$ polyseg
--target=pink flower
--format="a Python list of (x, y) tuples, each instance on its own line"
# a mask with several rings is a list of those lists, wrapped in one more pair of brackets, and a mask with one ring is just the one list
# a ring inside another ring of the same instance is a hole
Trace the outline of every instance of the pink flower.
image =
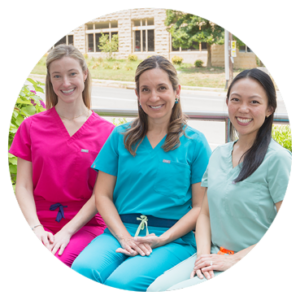
[[(39, 100), (42, 107), (45, 108), (46, 108), (45, 103), (41, 100)], [(30, 99), (32, 104), (35, 106), (36, 104), (33, 99)], [(34, 90), (30, 90), (30, 92), (34, 93), (36, 96), (36, 91)]]

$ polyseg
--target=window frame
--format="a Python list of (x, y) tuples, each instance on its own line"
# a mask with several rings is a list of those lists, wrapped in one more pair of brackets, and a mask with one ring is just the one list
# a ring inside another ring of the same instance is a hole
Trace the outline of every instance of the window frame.
[[(106, 22), (110, 23), (108, 28), (104, 28), (96, 29), (96, 24), (101, 23), (99, 22), (93, 22), (92, 25), (93, 29), (88, 29), (88, 26), (92, 24), (89, 23), (90, 24), (86, 24), (86, 28), (85, 32), (86, 36), (86, 53), (98, 53), (103, 51), (97, 51), (96, 49), (97, 45), (96, 40), (96, 34), (103, 33), (108, 33), (109, 35), (109, 41), (111, 41), (112, 35), (112, 33), (116, 33), (119, 34), (118, 20), (111, 20)], [(89, 35), (92, 34), (93, 34), (93, 51), (89, 51)], [(113, 22), (117, 22), (117, 27), (113, 27), (111, 26)], [(118, 48), (117, 53), (119, 50)]]
[[(132, 19), (132, 33), (133, 31), (132, 48), (134, 53), (154, 53), (155, 51), (155, 25), (154, 18), (146, 18), (142, 19)], [(148, 30), (153, 30), (153, 50), (149, 51), (148, 42)], [(135, 46), (136, 38), (136, 32), (140, 32), (140, 51), (136, 51), (136, 44)], [(144, 50), (144, 45), (143, 41), (144, 35), (144, 31), (145, 33), (145, 46), (146, 50)], [(149, 20), (153, 21), (153, 25), (148, 25), (148, 20)], [(140, 24), (139, 26), (135, 26), (134, 22), (138, 22), (139, 20)], [(145, 22), (145, 25), (143, 25), (143, 22)]]

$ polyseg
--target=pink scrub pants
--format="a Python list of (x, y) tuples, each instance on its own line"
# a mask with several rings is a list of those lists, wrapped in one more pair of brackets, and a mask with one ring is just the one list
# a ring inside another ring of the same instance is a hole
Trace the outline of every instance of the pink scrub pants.
[[(58, 255), (59, 249), (56, 253), (55, 256), (61, 261), (68, 266), (71, 267), (72, 263), (85, 247), (95, 238), (99, 235), (102, 234), (105, 228), (104, 227), (96, 226), (84, 226), (77, 232), (72, 236), (69, 243), (64, 250), (65, 251), (61, 254), (63, 255)], [(56, 233), (45, 227), (44, 226), (45, 231), (51, 232), (53, 235)]]

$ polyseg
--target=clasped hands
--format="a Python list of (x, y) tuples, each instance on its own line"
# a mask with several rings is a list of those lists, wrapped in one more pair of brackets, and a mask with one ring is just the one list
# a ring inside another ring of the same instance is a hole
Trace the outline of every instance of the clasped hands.
[(236, 263), (237, 261), (234, 255), (228, 255), (208, 254), (198, 255), (195, 262), (193, 271), (191, 273), (190, 278), (192, 278), (196, 275), (201, 279), (203, 279), (205, 275), (206, 279), (210, 279), (214, 277), (214, 270), (217, 271), (224, 271), (228, 269)]
[(116, 252), (126, 254), (124, 255), (133, 256), (139, 255), (144, 256), (148, 256), (152, 253), (152, 249), (156, 248), (160, 246), (161, 246), (161, 238), (152, 233), (146, 236), (142, 237), (132, 237), (120, 238), (119, 241), (122, 247), (117, 249)]
[(45, 229), (41, 226), (37, 227), (34, 231), (37, 236), (40, 240), (51, 253), (54, 254), (59, 250), (58, 255), (62, 255), (64, 250), (68, 244), (72, 235), (65, 231), (63, 229), (59, 231), (54, 235), (50, 232), (43, 230)]

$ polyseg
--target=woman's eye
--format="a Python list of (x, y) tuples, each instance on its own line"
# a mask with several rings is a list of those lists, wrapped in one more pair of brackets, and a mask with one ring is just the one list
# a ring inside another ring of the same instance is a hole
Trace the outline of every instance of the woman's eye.
[(76, 74), (77, 73), (73, 72), (72, 71), (71, 76), (75, 76)]
[(259, 101), (255, 100), (253, 100), (252, 103), (255, 104), (259, 104)]
[(57, 75), (52, 76), (55, 78), (59, 78), (61, 76)]
[(142, 92), (145, 92), (149, 90), (146, 88), (142, 88)]
[(166, 87), (165, 86), (161, 86), (160, 89), (161, 90), (166, 90)]
[(240, 100), (237, 98), (232, 98), (231, 101), (236, 102)]

